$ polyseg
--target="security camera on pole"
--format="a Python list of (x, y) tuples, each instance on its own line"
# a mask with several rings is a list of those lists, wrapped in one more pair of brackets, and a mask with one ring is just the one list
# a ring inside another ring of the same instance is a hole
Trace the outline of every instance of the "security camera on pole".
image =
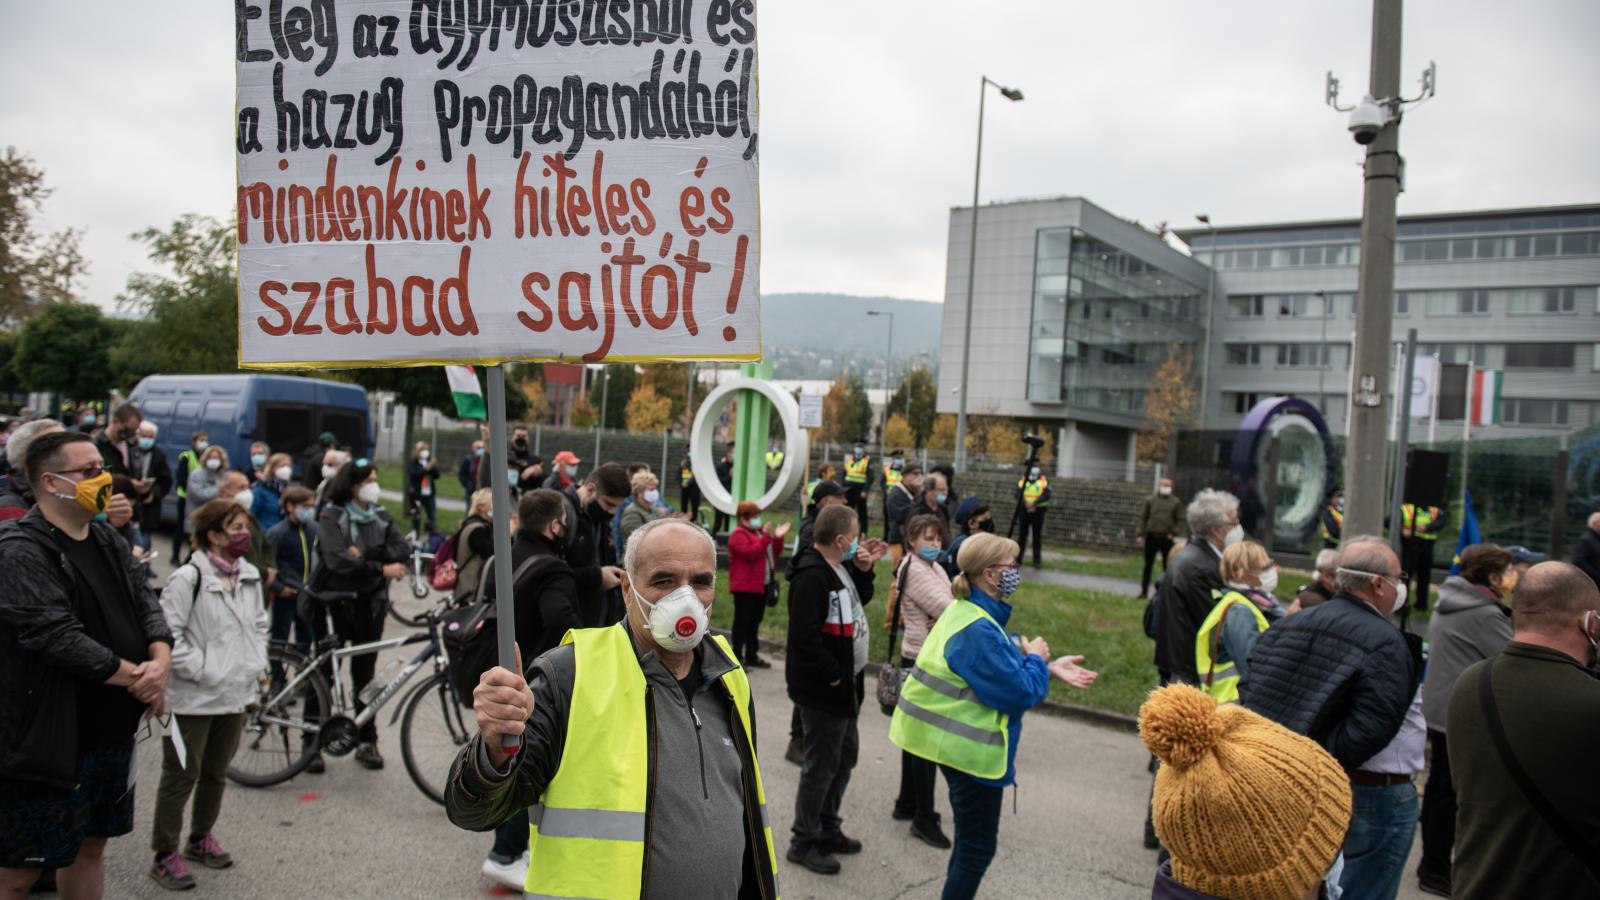
[(1397, 197), (1403, 188), (1404, 164), (1398, 152), (1398, 134), (1402, 108), (1433, 96), (1436, 70), (1432, 62), (1422, 76), (1422, 93), (1412, 101), (1400, 98), (1401, 0), (1373, 0), (1372, 55), (1369, 92), (1355, 107), (1338, 105), (1339, 81), (1328, 73), (1326, 103), (1338, 111), (1351, 113), (1348, 127), (1357, 143), (1367, 147), (1360, 253), (1356, 331), (1352, 354), (1352, 388), (1345, 478), (1346, 494), (1345, 534), (1380, 533), (1385, 512), (1386, 434), (1387, 415), (1384, 391), (1390, 380), (1394, 263)]

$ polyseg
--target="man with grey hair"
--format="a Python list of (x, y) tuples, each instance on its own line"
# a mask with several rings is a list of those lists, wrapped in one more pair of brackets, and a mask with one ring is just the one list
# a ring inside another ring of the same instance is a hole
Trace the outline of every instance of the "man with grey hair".
[(1585, 573), (1600, 587), (1600, 512), (1595, 512), (1588, 517), (1586, 529), (1575, 544), (1571, 563)]
[(1173, 558), (1163, 577), (1158, 599), (1159, 607), (1155, 654), (1157, 667), (1163, 684), (1176, 681), (1192, 684), (1199, 683), (1195, 657), (1195, 639), (1199, 626), (1216, 602), (1212, 592), (1223, 587), (1220, 571), (1220, 558), (1226, 547), (1243, 539), (1243, 530), (1239, 522), (1239, 500), (1230, 493), (1204, 488), (1189, 503), (1185, 519), (1193, 537)]
[(497, 666), (485, 672), (473, 694), (478, 733), (458, 755), (446, 786), (446, 808), (452, 823), (469, 830), (487, 831), (527, 809), (529, 836), (528, 896), (693, 896), (731, 899), (748, 896), (777, 897), (776, 864), (764, 789), (754, 750), (754, 710), (748, 681), (729, 643), (719, 635), (705, 641), (716, 580), (716, 548), (702, 528), (685, 520), (666, 518), (647, 523), (632, 534), (624, 554), (625, 620), (609, 627), (573, 630), (562, 645), (534, 660), (525, 678), (519, 649), (516, 671)]
[(1398, 629), (1387, 617), (1406, 603), (1405, 579), (1396, 554), (1381, 538), (1365, 536), (1346, 539), (1336, 561), (1333, 596), (1326, 602), (1281, 620), (1263, 633), (1250, 654), (1248, 674), (1240, 684), (1241, 702), (1248, 708), (1322, 744), (1346, 768), (1354, 797), (1354, 812), (1344, 848), (1343, 890), (1354, 898), (1395, 898), (1418, 819), (1418, 801), (1413, 779), (1423, 768), (1427, 729), (1420, 708), (1421, 640)]
[(1331, 598), (1334, 592), (1334, 582), (1337, 563), (1338, 551), (1334, 549), (1324, 549), (1316, 555), (1314, 577), (1312, 581), (1298, 589), (1296, 599), (1289, 609), (1288, 613), (1295, 613), (1318, 605)]

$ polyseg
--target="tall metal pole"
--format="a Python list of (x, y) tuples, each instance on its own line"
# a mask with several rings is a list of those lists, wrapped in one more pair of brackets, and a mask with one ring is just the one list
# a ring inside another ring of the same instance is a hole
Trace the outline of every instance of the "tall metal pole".
[(1397, 428), (1397, 438), (1393, 453), (1394, 476), (1389, 507), (1390, 543), (1398, 557), (1401, 553), (1402, 527), (1401, 507), (1404, 501), (1406, 478), (1406, 462), (1410, 425), (1412, 392), (1417, 334), (1416, 328), (1408, 329), (1403, 366), (1403, 383), (1397, 391), (1401, 415)]
[[(1389, 379), (1393, 307), (1393, 287), (1397, 197), (1400, 187), (1399, 122), (1396, 116), (1381, 129), (1368, 148), (1366, 159), (1356, 331), (1353, 355), (1355, 390), (1351, 397), (1351, 424), (1343, 483), (1347, 490), (1346, 534), (1378, 533), (1383, 517), (1382, 473), (1385, 468), (1386, 418), (1384, 390)], [(1382, 102), (1399, 96), (1402, 13), (1402, 0), (1373, 0), (1370, 95)]]
[(1203, 431), (1207, 429), (1206, 416), (1208, 409), (1209, 371), (1211, 322), (1215, 312), (1216, 271), (1218, 266), (1217, 231), (1208, 214), (1202, 218), (1210, 230), (1211, 240), (1211, 250), (1208, 283), (1207, 308), (1205, 317), (1207, 338), (1202, 348), (1203, 358), (1197, 361), (1200, 369), (1200, 385), (1199, 428)]
[(874, 317), (887, 317), (889, 321), (886, 365), (883, 386), (884, 397), (881, 411), (878, 438), (880, 457), (887, 455), (886, 434), (886, 427), (889, 413), (890, 386), (892, 382), (893, 330), (894, 314), (876, 310), (869, 310), (866, 315)]
[[(491, 473), (494, 583), (496, 588), (497, 636), (497, 653), (500, 666), (517, 672), (515, 643), (515, 608), (513, 590), (510, 522), (511, 508), (508, 466), (503, 463), (490, 465)], [(488, 421), (492, 451), (489, 460), (509, 446), (507, 432), (505, 394), (505, 375), (503, 365), (494, 365), (487, 368), (488, 406)], [(520, 736), (504, 735), (501, 748), (512, 753), (520, 746)]]
[(606, 426), (609, 386), (609, 370), (603, 364), (599, 374), (602, 379), (602, 404), (600, 410), (600, 415), (595, 436), (595, 448), (591, 468), (600, 464), (601, 446), (602, 436)]
[(962, 354), (958, 401), (958, 414), (955, 439), (955, 471), (965, 472), (967, 462), (966, 447), (967, 418), (971, 341), (976, 264), (983, 125), (988, 80), (985, 75), (980, 82), (980, 102), (977, 133), (977, 144), (971, 213), (968, 270), (962, 339)]

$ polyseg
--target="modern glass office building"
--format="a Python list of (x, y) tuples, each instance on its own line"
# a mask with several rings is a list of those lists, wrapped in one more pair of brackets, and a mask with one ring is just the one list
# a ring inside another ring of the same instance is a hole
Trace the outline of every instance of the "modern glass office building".
[[(1205, 363), (1207, 269), (1138, 225), (1122, 220), (1078, 197), (989, 205), (980, 210), (974, 297), (968, 415), (996, 414), (1034, 420), (1060, 429), (1058, 472), (1094, 477), (1124, 477), (1133, 467), (1134, 436), (1144, 419), (1145, 393), (1158, 366), (1171, 354), (1186, 355), (1197, 374)], [(942, 353), (941, 377), (939, 411), (957, 410), (971, 232), (971, 208), (952, 210)]]
[[(1600, 205), (1401, 216), (1397, 230), (1393, 338), (1400, 343), (1410, 327), (1418, 330), (1420, 355), (1437, 355), (1443, 364), (1471, 364), (1503, 372), (1499, 425), (1474, 430), (1474, 436), (1494, 437), (1578, 430), (1600, 422)], [(1350, 352), (1353, 338), (1359, 257), (1358, 220), (1178, 230), (1200, 262), (1216, 262), (1217, 298), (1209, 321), (1213, 359), (1206, 401), (1207, 428), (1232, 428), (1261, 397), (1288, 393), (1300, 396), (1321, 406), (1332, 428), (1343, 431), (1348, 411)], [(1440, 420), (1458, 435), (1462, 422), (1456, 414)]]
[[(1059, 474), (1124, 478), (1133, 468), (1134, 434), (1144, 425), (1146, 394), (1157, 366), (1173, 351), (1190, 353), (1206, 429), (1232, 430), (1261, 398), (1292, 394), (1319, 405), (1334, 432), (1346, 429), (1360, 222), (1354, 219), (1178, 230), (1190, 254), (1082, 199), (1067, 197), (991, 204), (980, 208), (971, 338), (968, 412), (1016, 417), (1058, 430)], [(1403, 342), (1407, 328), (1417, 328), (1421, 353), (1503, 372), (1499, 424), (1473, 429), (1476, 437), (1566, 433), (1600, 423), (1600, 204), (1401, 216), (1397, 233), (1393, 339)], [(950, 215), (938, 410), (955, 413), (961, 374), (972, 209), (959, 206)], [(1440, 429), (1461, 429), (1458, 417), (1441, 419)]]

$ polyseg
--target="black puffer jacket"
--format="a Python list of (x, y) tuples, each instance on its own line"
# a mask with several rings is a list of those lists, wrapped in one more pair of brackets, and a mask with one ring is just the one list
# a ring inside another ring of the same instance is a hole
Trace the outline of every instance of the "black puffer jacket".
[(1198, 628), (1216, 602), (1212, 592), (1224, 587), (1219, 570), (1220, 558), (1217, 552), (1197, 536), (1189, 541), (1173, 558), (1163, 577), (1160, 595), (1155, 657), (1158, 670), (1179, 681), (1192, 684), (1198, 683), (1195, 655), (1195, 641)]
[(1399, 730), (1417, 688), (1421, 670), (1420, 638), (1402, 632), (1364, 601), (1339, 592), (1328, 601), (1280, 621), (1263, 633), (1250, 653), (1247, 677), (1240, 682), (1242, 705), (1294, 731), (1316, 740), (1348, 770), (1356, 769), (1385, 747)]

